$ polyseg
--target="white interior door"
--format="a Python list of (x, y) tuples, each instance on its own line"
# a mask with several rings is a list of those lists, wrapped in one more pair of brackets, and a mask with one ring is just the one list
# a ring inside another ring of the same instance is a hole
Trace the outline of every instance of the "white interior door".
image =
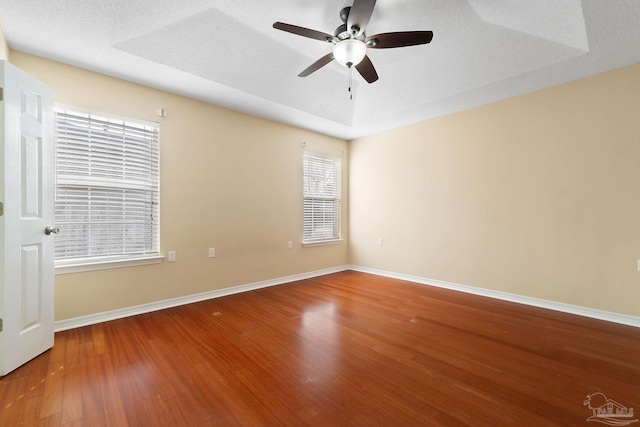
[(4, 375), (52, 347), (54, 339), (53, 324), (54, 274), (53, 255), (53, 236), (45, 234), (45, 227), (53, 226), (54, 214), (53, 205), (54, 189), (53, 92), (41, 82), (4, 61), (0, 61), (0, 85), (2, 92), (0, 107), (0, 199), (3, 211), (0, 217), (0, 242), (2, 250), (0, 254), (0, 314), (2, 329), (0, 333), (0, 375)]

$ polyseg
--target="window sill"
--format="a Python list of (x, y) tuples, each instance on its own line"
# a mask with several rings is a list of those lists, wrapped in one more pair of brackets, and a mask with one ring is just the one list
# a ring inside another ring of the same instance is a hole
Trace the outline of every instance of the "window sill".
[(67, 264), (63, 264), (55, 266), (55, 274), (68, 274), (100, 270), (118, 268), (155, 264), (160, 263), (165, 257), (161, 255), (156, 256), (125, 259), (99, 261), (87, 263)]
[(302, 244), (303, 247), (310, 247), (319, 246), (330, 245), (341, 244), (343, 241), (343, 239), (331, 239), (333, 240), (313, 241), (303, 241)]

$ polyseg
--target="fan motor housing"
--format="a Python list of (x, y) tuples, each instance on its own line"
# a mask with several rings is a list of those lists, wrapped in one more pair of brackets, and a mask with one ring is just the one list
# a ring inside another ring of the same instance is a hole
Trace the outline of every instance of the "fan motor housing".
[[(354, 38), (354, 33), (353, 33), (348, 29), (348, 25), (347, 23), (350, 11), (351, 11), (351, 7), (345, 7), (339, 13), (341, 21), (344, 23), (337, 27), (334, 33), (334, 36), (341, 40), (345, 40), (350, 38)], [(365, 39), (366, 35), (362, 31), (356, 38), (361, 41)]]
[(351, 7), (346, 7), (342, 9), (339, 14), (341, 21), (346, 24), (348, 19), (349, 14), (351, 9)]
[(334, 33), (334, 35), (338, 38), (342, 40), (346, 39), (350, 37), (350, 33), (347, 30), (347, 25), (346, 23), (337, 27)]

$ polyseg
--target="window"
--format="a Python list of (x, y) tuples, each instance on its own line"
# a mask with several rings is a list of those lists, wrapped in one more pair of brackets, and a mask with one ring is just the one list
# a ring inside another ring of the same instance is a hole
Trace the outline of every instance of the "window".
[(305, 153), (303, 158), (304, 192), (304, 208), (303, 243), (307, 244), (332, 242), (340, 240), (340, 209), (341, 205), (340, 196), (341, 160), (323, 157), (313, 154)]
[(55, 222), (60, 232), (55, 238), (55, 252), (56, 268), (71, 265), (101, 264), (158, 257), (159, 253), (159, 129), (157, 124), (109, 117), (100, 114), (84, 113), (58, 108), (56, 112), (56, 179)]

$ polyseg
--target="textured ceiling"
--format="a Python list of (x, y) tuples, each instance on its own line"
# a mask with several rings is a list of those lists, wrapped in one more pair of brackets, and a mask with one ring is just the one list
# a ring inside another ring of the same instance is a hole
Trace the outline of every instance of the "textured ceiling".
[(345, 139), (351, 139), (461, 110), (640, 62), (640, 0), (378, 0), (366, 34), (400, 31), (433, 30), (432, 44), (393, 49), (369, 49), (368, 53), (381, 79), (370, 85), (353, 72), (353, 101), (348, 95), (349, 71), (334, 62), (303, 79), (296, 74), (332, 50), (330, 44), (272, 29), (273, 22), (280, 21), (330, 33), (340, 24), (339, 11), (353, 0), (283, 0), (261, 1), (215, 0), (0, 0), (0, 23), (11, 48), (165, 90), (262, 117)]

